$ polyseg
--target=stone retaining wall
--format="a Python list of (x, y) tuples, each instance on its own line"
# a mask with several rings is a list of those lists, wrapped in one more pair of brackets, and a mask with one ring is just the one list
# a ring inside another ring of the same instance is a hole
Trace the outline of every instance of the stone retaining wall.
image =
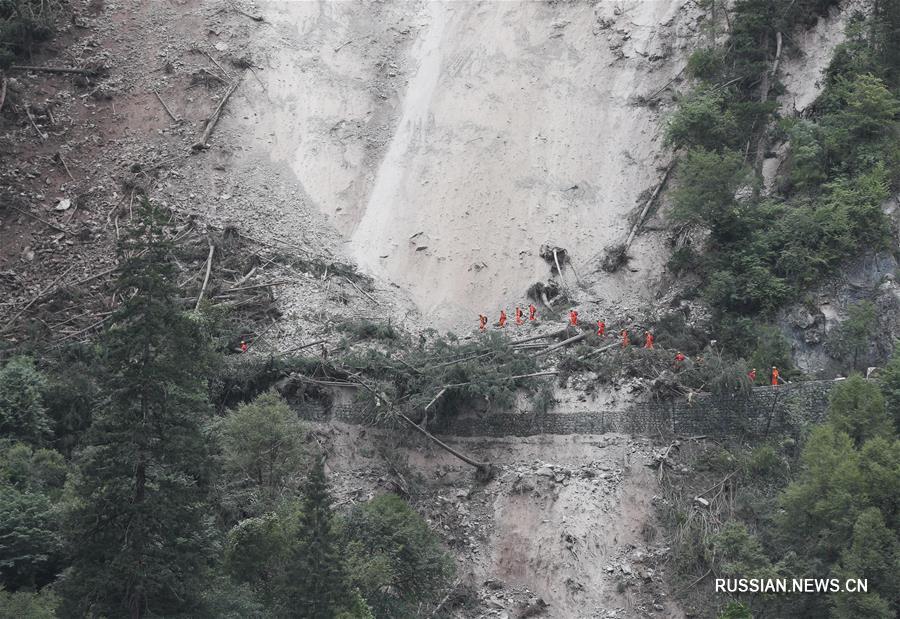
[[(649, 402), (636, 404), (624, 411), (606, 412), (602, 411), (562, 414), (498, 413), (449, 417), (432, 421), (430, 429), (434, 434), (452, 436), (528, 436), (540, 434), (597, 434), (615, 432), (643, 435), (702, 435), (735, 438), (758, 439), (771, 434), (795, 434), (802, 425), (823, 421), (825, 415), (829, 393), (835, 381), (813, 381), (777, 387), (758, 387), (745, 396), (731, 397), (709, 395), (696, 397), (691, 401)], [(330, 417), (352, 423), (377, 423), (373, 415), (367, 415), (352, 405), (336, 406), (329, 412), (320, 406), (304, 404), (298, 407), (299, 414), (306, 419), (324, 420)]]

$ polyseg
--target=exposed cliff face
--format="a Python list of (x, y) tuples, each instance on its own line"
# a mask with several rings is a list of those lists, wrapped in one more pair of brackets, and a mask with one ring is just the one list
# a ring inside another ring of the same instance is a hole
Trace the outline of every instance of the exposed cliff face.
[(646, 296), (663, 260), (661, 243), (643, 238), (634, 249), (636, 271), (598, 278), (591, 261), (606, 245), (624, 240), (641, 193), (654, 187), (668, 158), (660, 142), (666, 106), (638, 106), (637, 99), (654, 93), (678, 75), (699, 32), (697, 7), (691, 2), (662, 0), (606, 3), (264, 3), (274, 36), (252, 43), (269, 60), (260, 77), (266, 85), (268, 100), (253, 105), (252, 129), (243, 135), (246, 160), (270, 158), (290, 165), (302, 189), (300, 200), (326, 214), (348, 244), (348, 253), (368, 270), (405, 288), (431, 323), (444, 328), (468, 325), (479, 311), (494, 315), (499, 308), (523, 300), (527, 286), (550, 275), (548, 265), (537, 254), (545, 241), (566, 247), (591, 295), (612, 302)]

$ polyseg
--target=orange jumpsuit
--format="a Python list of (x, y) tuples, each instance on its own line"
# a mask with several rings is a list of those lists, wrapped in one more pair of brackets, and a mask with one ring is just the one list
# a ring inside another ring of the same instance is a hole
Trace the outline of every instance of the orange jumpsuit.
[(523, 319), (523, 314), (522, 310), (518, 307), (516, 307), (515, 314), (515, 321), (517, 325), (519, 325), (523, 324), (524, 320)]
[(645, 343), (644, 348), (649, 349), (653, 349), (654, 345), (654, 336), (649, 331), (645, 333)]
[(507, 318), (506, 314), (504, 310), (501, 310), (500, 315), (499, 321), (499, 325), (501, 328), (505, 327), (506, 321), (507, 323)]
[(570, 321), (570, 325), (575, 326), (577, 326), (578, 320), (578, 312), (575, 310), (571, 310), (569, 315)]
[(748, 377), (751, 382), (751, 383), (755, 383), (757, 377), (757, 373), (755, 368), (748, 373)]
[(777, 367), (773, 367), (772, 370), (771, 378), (771, 382), (772, 386), (777, 386), (779, 381), (779, 371)]
[(529, 304), (529, 320), (532, 321), (536, 320), (536, 308), (533, 304)]
[(598, 329), (597, 331), (597, 335), (601, 337), (604, 336), (605, 332), (605, 322), (601, 320), (597, 322)]
[(247, 344), (243, 339), (240, 344), (240, 348), (242, 352), (247, 352), (248, 348), (248, 346)]
[(630, 342), (628, 332), (627, 330), (622, 330), (621, 334), (622, 338), (622, 345), (621, 343), (622, 348), (626, 348), (629, 344)]

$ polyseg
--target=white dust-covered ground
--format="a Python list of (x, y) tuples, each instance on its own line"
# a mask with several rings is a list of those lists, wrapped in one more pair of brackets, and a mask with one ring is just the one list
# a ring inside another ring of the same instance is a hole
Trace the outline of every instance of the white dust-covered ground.
[(493, 315), (523, 300), (528, 285), (549, 278), (549, 266), (538, 257), (539, 246), (546, 241), (567, 248), (586, 288), (575, 296), (612, 303), (644, 296), (664, 260), (662, 243), (640, 240), (634, 248), (636, 270), (613, 275), (593, 274), (595, 258), (606, 245), (624, 240), (641, 193), (654, 187), (668, 158), (660, 139), (666, 111), (636, 104), (635, 97), (654, 93), (678, 73), (699, 31), (694, 4), (678, 0), (584, 3), (487, 2), (372, 3), (261, 2), (272, 35), (257, 43), (254, 58), (265, 56), (265, 70), (257, 72), (267, 90), (265, 98), (249, 103), (253, 121), (244, 133), (245, 158), (265, 158), (291, 166), (302, 189), (302, 199), (324, 213), (346, 242), (345, 253), (369, 272), (406, 289), (429, 321), (439, 327), (467, 325), (478, 311)]

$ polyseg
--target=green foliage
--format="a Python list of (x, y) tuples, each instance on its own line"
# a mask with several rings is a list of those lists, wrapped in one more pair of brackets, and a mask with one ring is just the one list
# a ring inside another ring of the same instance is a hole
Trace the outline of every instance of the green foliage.
[(740, 154), (733, 151), (727, 151), (720, 153), (702, 148), (694, 148), (689, 150), (679, 167), (679, 184), (673, 195), (674, 206), (672, 216), (677, 219), (688, 223), (701, 224), (709, 228), (716, 243), (722, 243), (743, 234), (741, 208), (734, 196), (739, 185), (746, 175)]
[(272, 511), (294, 482), (295, 476), (306, 468), (308, 456), (305, 446), (307, 432), (297, 415), (276, 392), (267, 392), (248, 404), (242, 404), (214, 423), (213, 428), (221, 447), (220, 466), (222, 482), (220, 502), (227, 511), (244, 517)]
[(94, 348), (83, 345), (72, 345), (64, 348), (58, 355), (42, 360), (47, 363), (46, 382), (43, 392), (43, 398), (52, 427), (54, 438), (54, 446), (67, 457), (71, 456), (84, 433), (90, 425), (92, 412), (99, 402), (100, 394), (96, 375), (98, 368), (102, 367)]
[(836, 358), (846, 360), (850, 369), (859, 370), (861, 362), (865, 363), (868, 357), (868, 353), (878, 329), (877, 316), (875, 305), (868, 301), (862, 301), (848, 308), (848, 317), (833, 331), (829, 335), (828, 347), (832, 355)]
[(770, 325), (758, 325), (756, 329), (756, 346), (749, 360), (750, 368), (757, 368), (757, 384), (768, 384), (771, 367), (777, 367), (783, 377), (788, 378), (793, 374), (793, 363), (790, 344), (788, 340), (778, 328)]
[[(682, 99), (676, 111), (670, 119), (666, 131), (666, 143), (678, 147), (698, 148), (706, 150), (715, 151), (730, 147), (736, 147), (735, 139), (739, 137), (738, 122), (733, 111), (727, 107), (726, 93), (723, 89), (700, 87)], [(694, 68), (701, 70), (709, 70), (709, 65)], [(703, 57), (708, 60), (712, 54), (708, 54)], [(697, 59), (694, 64), (700, 64), (701, 60)]]
[(46, 384), (44, 376), (36, 369), (32, 360), (25, 357), (15, 357), (6, 363), (0, 370), (0, 433), (11, 438), (17, 438), (35, 444), (42, 444), (51, 434), (50, 425), (42, 399), (42, 393)]
[(886, 249), (891, 234), (881, 206), (900, 170), (900, 102), (896, 88), (895, 73), (873, 57), (874, 48), (883, 60), (896, 45), (896, 29), (897, 9), (880, 9), (866, 27), (854, 26), (855, 32), (835, 57), (813, 117), (785, 124), (791, 147), (786, 178), (779, 186), (784, 193), (763, 199), (755, 192), (738, 201), (734, 196), (739, 187), (757, 188), (761, 183), (759, 169), (752, 179), (742, 166), (751, 145), (766, 146), (765, 134), (775, 108), (766, 93), (759, 92), (762, 74), (771, 68), (777, 31), (786, 34), (834, 4), (831, 0), (780, 3), (773, 0), (742, 0), (735, 3), (730, 17), (731, 35), (724, 48), (695, 51), (687, 68), (700, 81), (692, 93), (682, 98), (669, 123), (667, 138), (671, 144), (688, 148), (679, 165), (672, 217), (711, 232), (702, 257), (674, 256), (671, 267), (679, 272), (691, 267), (704, 277), (703, 296), (715, 311), (718, 326), (761, 313), (768, 316), (861, 251)]
[(896, 577), (900, 566), (900, 542), (895, 531), (888, 527), (880, 510), (873, 507), (860, 512), (853, 529), (851, 545), (843, 551), (837, 573), (842, 580), (853, 579), (867, 579), (868, 594), (843, 594), (835, 596), (833, 615), (836, 619), (854, 619), (864, 617), (880, 617), (888, 619), (896, 616), (894, 609), (900, 598), (900, 586)]
[(347, 545), (347, 564), (351, 583), (358, 588), (377, 616), (406, 617), (416, 616), (417, 604), (433, 598), (444, 589), (454, 570), (452, 560), (441, 548), (437, 538), (428, 528), (424, 520), (401, 499), (394, 495), (382, 495), (369, 502), (355, 507), (347, 516), (343, 527)]
[(297, 539), (287, 560), (286, 580), (281, 585), (284, 597), (285, 610), (288, 614), (316, 619), (332, 619), (337, 612), (345, 606), (351, 597), (350, 591), (347, 585), (337, 537), (333, 529), (333, 517), (322, 461), (318, 460), (312, 469), (303, 489), (303, 506), (298, 522)]
[(886, 410), (893, 420), (895, 431), (900, 433), (900, 349), (894, 353), (890, 361), (881, 371), (878, 376), (878, 383), (885, 400), (885, 406)]
[(32, 492), (45, 493), (58, 500), (66, 479), (67, 467), (62, 455), (54, 450), (40, 448), (36, 450), (28, 444), (3, 441), (0, 445), (0, 485), (9, 485), (23, 492)]
[(47, 589), (37, 593), (21, 591), (11, 593), (3, 590), (0, 586), (0, 617), (36, 619), (57, 619), (56, 609), (59, 603), (58, 597)]
[(24, 587), (32, 588), (40, 587), (52, 582), (62, 567), (63, 544), (60, 532), (59, 514), (47, 495), (37, 492), (21, 491), (11, 486), (0, 485), (0, 585), (15, 590)]
[(686, 71), (690, 77), (701, 79), (708, 79), (713, 78), (723, 70), (724, 54), (722, 50), (715, 48), (702, 48), (693, 52), (688, 59)]
[[(370, 349), (360, 353), (351, 352), (342, 359), (343, 366), (357, 370), (377, 383), (378, 391), (385, 394), (391, 402), (402, 402), (412, 415), (417, 415), (443, 389), (442, 395), (431, 406), (428, 414), (453, 415), (461, 408), (484, 404), (504, 408), (513, 405), (519, 388), (531, 393), (539, 391), (541, 382), (512, 378), (537, 371), (538, 365), (534, 358), (512, 347), (509, 339), (503, 334), (491, 332), (475, 340), (461, 342), (451, 334), (437, 338), (428, 346), (411, 347), (407, 345), (386, 352)], [(360, 390), (360, 397), (375, 410), (380, 410), (380, 404), (369, 390)], [(394, 356), (400, 356), (402, 363), (395, 360)]]
[(207, 451), (201, 429), (209, 410), (206, 392), (206, 375), (210, 366), (207, 334), (199, 317), (178, 309), (175, 271), (170, 259), (172, 231), (165, 223), (166, 215), (145, 202), (140, 206), (140, 220), (121, 248), (125, 260), (118, 285), (125, 300), (113, 316), (103, 341), (106, 351), (104, 381), (106, 404), (96, 412), (84, 447), (78, 455), (72, 505), (66, 522), (73, 563), (61, 585), (64, 616), (92, 614), (139, 616), (148, 612), (166, 615), (195, 611), (198, 607), (209, 547), (204, 503)]
[(884, 398), (876, 384), (865, 380), (862, 376), (855, 374), (833, 387), (829, 399), (828, 420), (836, 431), (846, 434), (853, 440), (857, 447), (874, 437), (883, 436), (893, 436), (893, 424), (885, 409)]
[(730, 602), (718, 619), (753, 619), (753, 616), (748, 606), (739, 602)]
[(764, 579), (777, 577), (777, 573), (764, 552), (759, 540), (752, 536), (743, 524), (732, 521), (723, 526), (719, 532), (712, 536), (711, 540), (715, 558), (715, 563), (719, 568), (718, 573), (725, 577), (756, 578)]

